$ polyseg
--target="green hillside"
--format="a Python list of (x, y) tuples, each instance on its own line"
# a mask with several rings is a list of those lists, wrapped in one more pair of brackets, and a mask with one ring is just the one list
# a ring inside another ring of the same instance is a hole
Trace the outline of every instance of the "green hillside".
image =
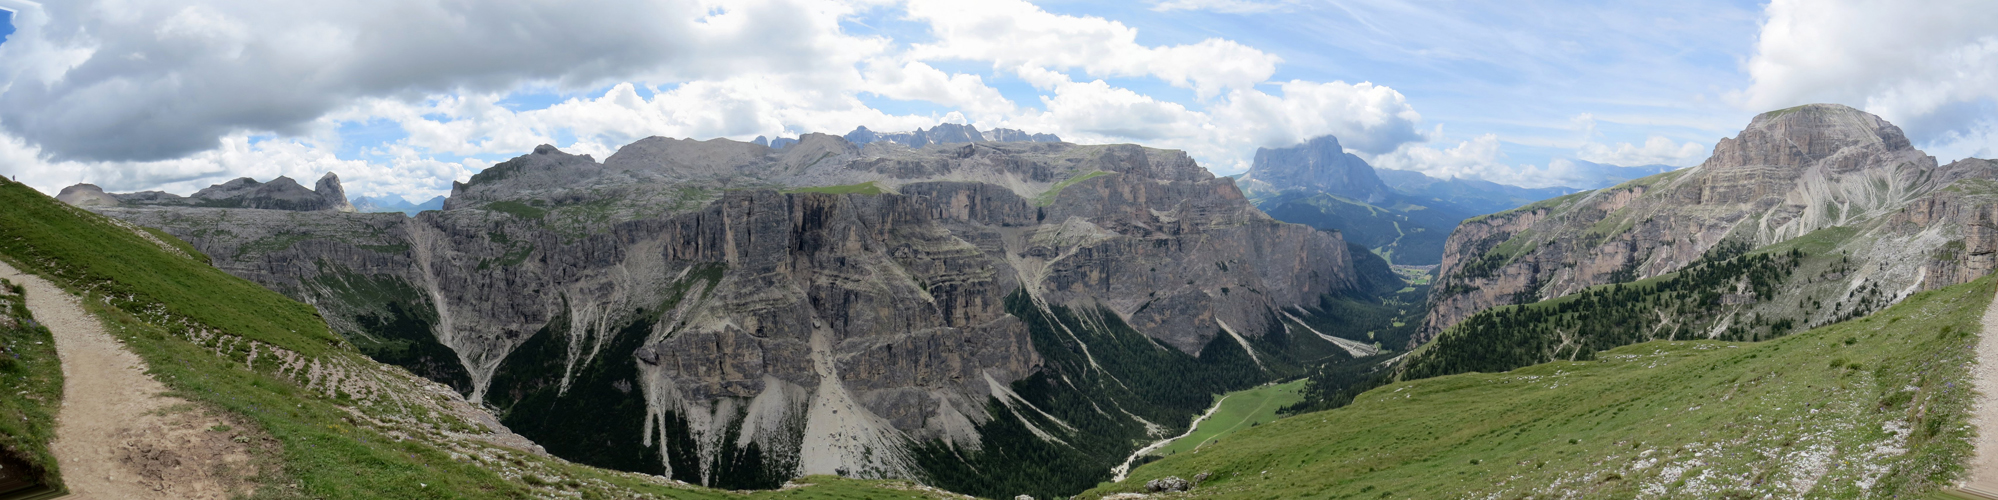
[(1539, 498), (1545, 495), (1583, 497), (1759, 498), (1766, 495), (1859, 498), (1919, 497), (1957, 478), (1971, 449), (1968, 413), (1972, 398), (1969, 374), (1981, 316), (1993, 299), (1994, 277), (1918, 295), (1870, 316), (1758, 343), (1707, 341), (1652, 341), (1598, 353), (1594, 360), (1544, 363), (1504, 373), (1467, 373), (1388, 385), (1363, 393), (1348, 407), (1287, 418), (1239, 432), (1192, 453), (1180, 453), (1137, 469), (1125, 482), (1101, 485), (1084, 498), (1141, 490), (1148, 479), (1213, 474), (1192, 495), (1240, 498)]
[[(172, 389), (171, 395), (241, 417), (281, 444), (258, 461), (276, 464), (257, 478), (257, 497), (362, 498), (517, 498), (540, 497), (627, 498), (897, 498), (939, 496), (904, 483), (816, 478), (799, 480), (816, 486), (746, 495), (665, 482), (649, 476), (601, 470), (458, 437), (481, 432), (477, 424), (437, 410), (441, 404), (419, 377), (371, 361), (328, 329), (314, 309), (209, 266), (200, 253), (171, 236), (118, 223), (59, 202), (24, 185), (0, 179), (0, 258), (22, 271), (37, 274), (86, 297), (85, 304), (109, 324), (109, 330), (150, 365), (152, 375)], [(31, 376), (52, 355), (46, 351), (18, 350), (35, 359), (25, 362)], [(13, 411), (19, 402), (0, 397), (0, 412)], [(342, 376), (341, 384), (311, 382), (332, 375)], [(31, 429), (25, 441), (39, 440)]]
[(0, 484), (12, 483), (11, 479), (27, 479), (30, 484), (24, 484), (18, 489), (0, 486), (0, 498), (35, 490), (52, 490), (61, 488), (58, 464), (49, 448), (55, 436), (55, 417), (62, 397), (64, 380), (54, 341), (48, 329), (38, 323), (26, 306), (23, 286), (0, 279)]
[(1299, 393), (1305, 382), (1301, 379), (1285, 383), (1262, 386), (1215, 397), (1225, 398), (1211, 416), (1201, 422), (1193, 432), (1155, 451), (1153, 455), (1166, 456), (1191, 451), (1226, 436), (1275, 420), (1279, 409), (1298, 402), (1302, 397)]

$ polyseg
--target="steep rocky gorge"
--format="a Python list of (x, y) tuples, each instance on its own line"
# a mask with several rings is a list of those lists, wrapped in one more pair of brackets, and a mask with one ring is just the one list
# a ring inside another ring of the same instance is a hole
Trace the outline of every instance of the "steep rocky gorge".
[[(1552, 199), (1503, 213), (1465, 220), (1448, 239), (1429, 313), (1414, 343), (1425, 342), (1473, 315), (1502, 305), (1521, 304), (1568, 295), (1599, 285), (1625, 283), (1679, 271), (1726, 248), (1810, 247), (1832, 261), (1821, 273), (1798, 274), (1791, 283), (1761, 295), (1736, 289), (1721, 300), (1743, 305), (1729, 310), (1739, 316), (1794, 319), (1797, 326), (1821, 324), (1851, 316), (1855, 307), (1878, 309), (1916, 292), (1971, 281), (1995, 268), (1994, 202), (1998, 202), (1998, 163), (1971, 158), (1944, 165), (1911, 146), (1900, 129), (1876, 116), (1844, 106), (1817, 104), (1759, 114), (1737, 137), (1722, 139), (1704, 164), (1606, 188)], [(1729, 329), (1729, 316), (1701, 318), (1711, 337)], [(1675, 319), (1662, 310), (1655, 321), (1669, 324)]]
[(751, 143), (648, 138), (600, 162), (545, 146), (457, 185), (444, 210), (416, 215), (185, 207), (98, 207), (98, 212), (169, 232), (208, 254), (218, 267), (317, 306), (330, 324), (372, 356), (448, 384), (498, 409), (508, 426), (569, 459), (726, 487), (768, 487), (799, 474), (919, 478), (984, 494), (1029, 491), (1047, 496), (1090, 486), (1137, 443), (1182, 429), (1213, 393), (1297, 373), (1300, 360), (1347, 356), (1330, 341), (1288, 332), (1327, 295), (1400, 287), (1369, 281), (1337, 234), (1274, 221), (1250, 205), (1229, 179), (1214, 177), (1182, 153), (1131, 146), (1084, 146), (1055, 142), (977, 142), (912, 149), (890, 141), (861, 145), (837, 137), (810, 133), (780, 150)]

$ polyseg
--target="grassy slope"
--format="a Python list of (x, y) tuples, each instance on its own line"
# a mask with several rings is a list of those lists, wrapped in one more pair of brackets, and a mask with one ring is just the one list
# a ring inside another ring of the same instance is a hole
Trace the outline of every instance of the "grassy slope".
[[(659, 483), (634, 475), (600, 470), (504, 449), (454, 449), (486, 454), (485, 461), (457, 454), (426, 438), (432, 428), (469, 430), (471, 424), (446, 416), (407, 413), (409, 406), (351, 399), (346, 393), (302, 386), (300, 377), (277, 371), (269, 353), (251, 367), (244, 348), (254, 343), (283, 348), (327, 367), (352, 366), (367, 370), (382, 370), (329, 331), (312, 308), (210, 267), (182, 242), (166, 238), (157, 244), (100, 216), (69, 207), (23, 185), (0, 180), (0, 259), (90, 297), (84, 302), (110, 326), (109, 330), (150, 364), (152, 374), (180, 397), (245, 417), (282, 443), (281, 456), (265, 458), (282, 465), (259, 478), (259, 497), (364, 498), (510, 498), (556, 495), (693, 498), (735, 498), (739, 494)], [(896, 483), (860, 482), (821, 478), (824, 485), (784, 492), (762, 492), (754, 497), (814, 498), (908, 497), (912, 492), (895, 488)], [(355, 415), (394, 422), (393, 428), (419, 438), (399, 441), (372, 425), (358, 424)], [(202, 340), (202, 331), (220, 334)]]
[(1389, 385), (1366, 393), (1349, 407), (1290, 418), (1244, 431), (1194, 453), (1170, 457), (1136, 470), (1126, 482), (1101, 486), (1084, 497), (1136, 490), (1151, 478), (1215, 473), (1195, 494), (1241, 498), (1386, 498), (1515, 497), (1568, 492), (1581, 497), (1752, 497), (1816, 488), (1814, 495), (1844, 498), (1923, 495), (1960, 475), (1969, 447), (1969, 373), (1980, 316), (1993, 298), (1994, 277), (1918, 295), (1877, 314), (1760, 343), (1652, 341), (1603, 352), (1596, 361), (1547, 363), (1500, 374), (1463, 374)]
[(35, 321), (26, 306), (24, 292), (18, 285), (0, 279), (0, 446), (6, 454), (24, 462), (43, 485), (60, 486), (58, 464), (48, 448), (55, 435), (55, 418), (62, 395), (63, 375), (50, 332)]
[(1237, 432), (1277, 420), (1277, 409), (1299, 402), (1305, 379), (1265, 386), (1229, 393), (1219, 409), (1196, 428), (1194, 432), (1154, 452), (1158, 455), (1167, 456), (1189, 451)]
[(1091, 171), (1086, 173), (1075, 175), (1054, 185), (1047, 190), (1034, 198), (1033, 205), (1039, 207), (1051, 206), (1061, 191), (1068, 187), (1084, 181), (1111, 174), (1114, 172), (1096, 171)]

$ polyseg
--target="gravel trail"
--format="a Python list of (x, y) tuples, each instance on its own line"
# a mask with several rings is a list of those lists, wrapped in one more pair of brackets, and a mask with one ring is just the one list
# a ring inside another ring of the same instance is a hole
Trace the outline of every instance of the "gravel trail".
[(1998, 494), (1998, 300), (1995, 300), (1982, 319), (1983, 330), (1977, 345), (1977, 362), (1974, 366), (1973, 377), (1978, 393), (1972, 420), (1979, 433), (1975, 441), (1975, 450), (1971, 463), (1965, 489), (1983, 493)]
[(62, 406), (57, 416), (57, 436), (51, 446), (72, 499), (172, 498), (227, 499), (234, 493), (248, 493), (239, 489), (254, 472), (249, 451), (253, 439), (223, 417), (203, 411), (186, 401), (161, 395), (168, 388), (145, 373), (145, 362), (104, 331), (103, 324), (84, 310), (77, 298), (37, 276), (24, 274), (0, 261), (0, 277), (26, 287), (26, 302), (33, 315), (53, 333), (65, 378)]

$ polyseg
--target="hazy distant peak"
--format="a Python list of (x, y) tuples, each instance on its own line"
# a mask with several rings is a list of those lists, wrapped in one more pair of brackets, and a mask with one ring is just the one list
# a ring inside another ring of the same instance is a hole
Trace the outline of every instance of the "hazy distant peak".
[(1379, 178), (1372, 167), (1359, 157), (1345, 152), (1335, 136), (1325, 135), (1310, 139), (1301, 144), (1282, 148), (1259, 148), (1251, 167), (1239, 184), (1244, 191), (1254, 195), (1298, 191), (1322, 192), (1371, 203), (1386, 202), (1392, 191)]
[(877, 132), (861, 126), (843, 136), (849, 142), (862, 145), (877, 142), (890, 142), (914, 148), (920, 148), (934, 144), (957, 144), (979, 142), (1062, 142), (1055, 134), (1031, 133), (1018, 130), (1001, 128), (982, 132), (972, 125), (949, 123), (942, 123), (934, 127), (906, 132)]

